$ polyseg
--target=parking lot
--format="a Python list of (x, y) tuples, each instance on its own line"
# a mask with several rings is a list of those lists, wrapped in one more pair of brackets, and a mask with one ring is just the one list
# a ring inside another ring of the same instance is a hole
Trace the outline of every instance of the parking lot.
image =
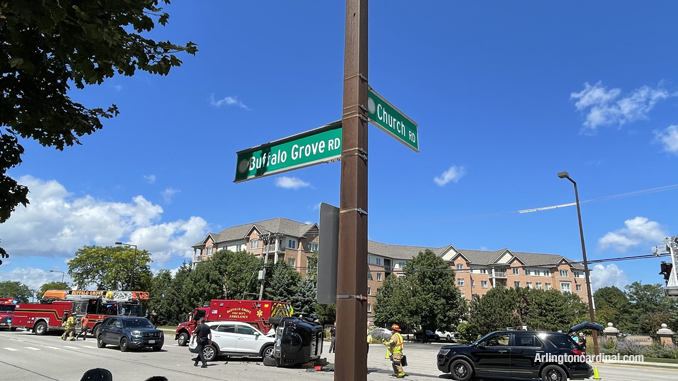
[[(110, 370), (115, 380), (142, 381), (152, 376), (163, 375), (171, 381), (194, 380), (198, 377), (207, 380), (274, 380), (278, 381), (295, 380), (333, 380), (333, 372), (310, 372), (302, 368), (286, 368), (266, 367), (257, 359), (224, 359), (210, 363), (207, 369), (192, 367), (191, 354), (186, 347), (178, 347), (169, 334), (168, 340), (160, 353), (147, 350), (122, 353), (116, 347), (98, 348), (92, 337), (85, 341), (62, 341), (58, 335), (36, 336), (27, 332), (13, 332), (1, 331), (0, 336), (0, 373), (3, 379), (17, 381), (47, 380), (78, 381), (86, 370), (99, 367)], [(451, 379), (450, 375), (443, 375), (437, 370), (435, 356), (440, 347), (447, 343), (406, 343), (405, 349), (410, 365), (405, 369), (411, 380)], [(642, 379), (650, 379), (660, 381), (674, 381), (677, 368), (661, 368), (651, 365), (639, 367), (625, 367), (614, 365), (599, 365), (601, 380), (620, 381), (636, 381)], [(368, 380), (390, 380), (391, 364), (385, 357), (385, 348), (380, 345), (372, 344), (368, 359), (369, 369)], [(334, 363), (334, 354), (325, 354), (330, 363)]]

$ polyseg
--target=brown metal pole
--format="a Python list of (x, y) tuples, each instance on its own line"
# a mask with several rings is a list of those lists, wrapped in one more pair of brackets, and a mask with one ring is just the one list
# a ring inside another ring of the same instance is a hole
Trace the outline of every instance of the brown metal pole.
[(334, 379), (342, 381), (361, 381), (367, 379), (367, 344), (366, 340), (367, 318), (366, 300), (357, 297), (367, 294), (367, 237), (368, 175), (367, 166), (368, 128), (366, 115), (368, 66), (367, 51), (368, 35), (367, 31), (368, 0), (347, 0), (346, 7), (344, 80), (342, 123), (342, 146), (340, 204), (337, 285), (337, 329)]
[[(586, 284), (587, 290), (587, 295), (590, 319), (591, 323), (595, 323), (595, 317), (594, 313), (592, 293), (591, 291), (590, 276), (586, 252), (580, 207), (580, 202), (579, 202), (577, 185), (575, 181), (568, 177), (568, 178), (574, 185), (576, 202), (578, 217), (581, 242), (583, 257), (583, 261), (585, 269)], [(599, 355), (599, 347), (598, 343), (597, 330), (593, 329), (592, 333), (594, 344), (594, 353), (596, 357)]]

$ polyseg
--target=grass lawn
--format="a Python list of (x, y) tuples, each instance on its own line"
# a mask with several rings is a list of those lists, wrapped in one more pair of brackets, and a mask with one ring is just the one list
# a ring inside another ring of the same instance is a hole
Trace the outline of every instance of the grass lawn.
[(678, 359), (660, 358), (651, 358), (645, 357), (644, 360), (646, 362), (661, 363), (665, 363), (678, 364)]

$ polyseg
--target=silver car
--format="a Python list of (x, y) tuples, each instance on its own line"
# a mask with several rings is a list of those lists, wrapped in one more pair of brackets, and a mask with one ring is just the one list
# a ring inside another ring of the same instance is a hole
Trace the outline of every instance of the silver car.
[(212, 361), (221, 356), (256, 357), (271, 357), (275, 338), (265, 335), (257, 329), (246, 323), (235, 321), (218, 321), (205, 323), (206, 325), (210, 326), (212, 333), (212, 344), (204, 347), (203, 353), (206, 361)]

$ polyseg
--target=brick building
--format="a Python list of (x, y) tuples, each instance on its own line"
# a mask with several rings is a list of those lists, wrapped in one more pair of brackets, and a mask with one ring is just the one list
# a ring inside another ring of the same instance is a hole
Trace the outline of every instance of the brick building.
[[(402, 269), (406, 262), (427, 249), (432, 251), (449, 263), (451, 269), (455, 270), (456, 277), (455, 281), (463, 297), (469, 301), (473, 295), (485, 295), (491, 288), (501, 285), (505, 287), (524, 287), (547, 290), (552, 289), (575, 293), (586, 302), (586, 282), (583, 265), (572, 261), (560, 255), (517, 252), (506, 249), (494, 251), (460, 250), (450, 245), (439, 247), (429, 247), (393, 245), (368, 240), (368, 274), (367, 304), (369, 320), (373, 320), (377, 292), (386, 277), (392, 274), (402, 277)], [(317, 224), (306, 224), (283, 218), (276, 218), (268, 220), (231, 227), (217, 233), (210, 233), (200, 242), (192, 246), (194, 250), (193, 267), (199, 262), (210, 258), (217, 250), (226, 249), (236, 252), (244, 250), (261, 258), (268, 253), (268, 263), (275, 263), (282, 260), (304, 275), (307, 271), (308, 259), (318, 248), (319, 228)], [(266, 248), (260, 239), (260, 235), (270, 233), (276, 238)]]

